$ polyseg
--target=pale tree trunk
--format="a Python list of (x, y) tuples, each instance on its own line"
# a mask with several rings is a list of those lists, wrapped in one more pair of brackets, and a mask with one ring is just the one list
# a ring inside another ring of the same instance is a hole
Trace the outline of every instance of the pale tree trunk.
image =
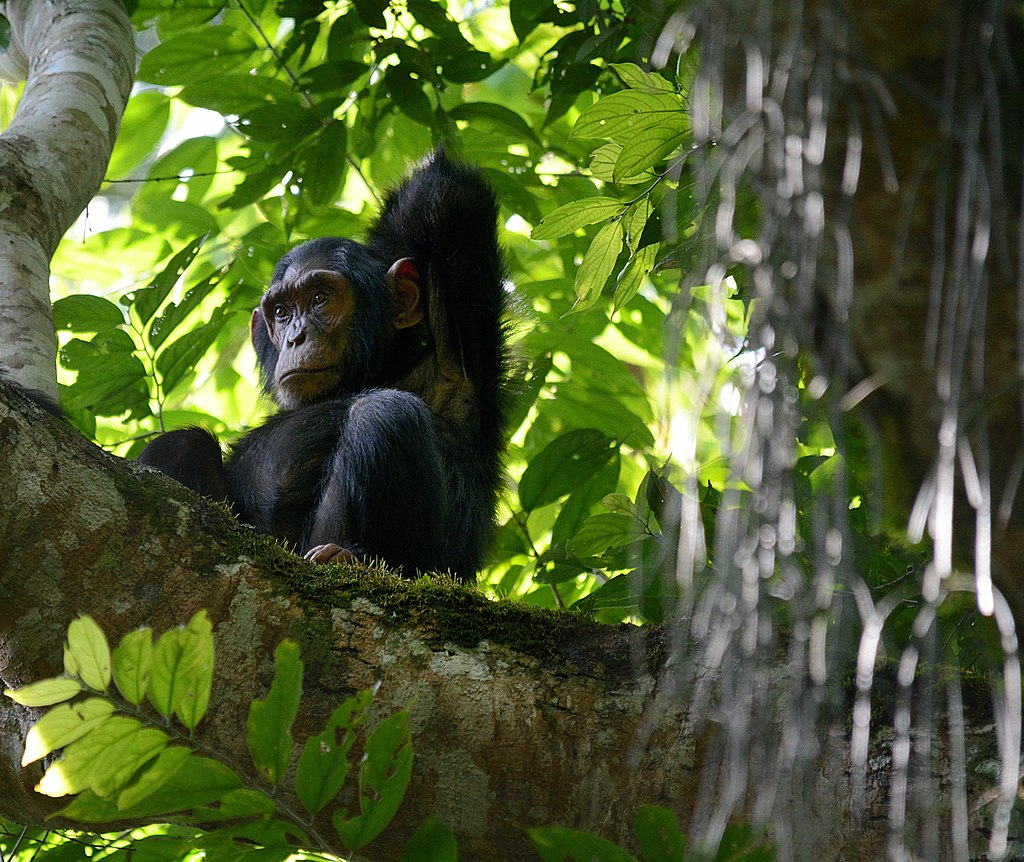
[(103, 178), (131, 87), (135, 64), (134, 40), (126, 12), (119, 0), (14, 0), (1, 7), (12, 26), (11, 60), (28, 66), (28, 80), (14, 120), (0, 137), (0, 369), (23, 385), (56, 397), (56, 342), (49, 296), (49, 262), (61, 237), (95, 193)]

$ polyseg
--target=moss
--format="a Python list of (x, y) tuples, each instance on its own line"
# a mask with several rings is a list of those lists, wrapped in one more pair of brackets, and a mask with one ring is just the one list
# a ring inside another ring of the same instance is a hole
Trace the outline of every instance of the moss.
[[(410, 580), (382, 568), (357, 564), (317, 565), (302, 560), (270, 538), (250, 531), (235, 535), (241, 543), (238, 550), (253, 559), (258, 568), (269, 577), (281, 582), (283, 589), (308, 609), (347, 608), (360, 598), (383, 610), (381, 626), (398, 628), (414, 624), (419, 639), (435, 650), (449, 644), (473, 650), (483, 641), (503, 645), (546, 666), (566, 662), (591, 672), (621, 670), (636, 674), (629, 649), (600, 650), (600, 644), (618, 644), (612, 628), (573, 613), (540, 609), (509, 600), (491, 600), (471, 585), (461, 584), (442, 574)], [(330, 627), (323, 616), (313, 613), (294, 635), (302, 641), (305, 656), (325, 656), (330, 649)], [(640, 631), (630, 626), (618, 627), (624, 637), (643, 637), (650, 667), (660, 664), (663, 642), (659, 629)]]
[[(349, 607), (359, 597), (384, 610), (381, 625), (399, 628), (412, 624), (417, 628), (416, 637), (435, 650), (449, 644), (473, 650), (483, 641), (502, 645), (547, 667), (564, 662), (589, 673), (635, 673), (636, 638), (641, 638), (649, 668), (661, 667), (665, 646), (660, 627), (619, 626), (617, 630), (574, 613), (534, 608), (512, 600), (490, 600), (472, 585), (461, 584), (444, 575), (406, 579), (382, 568), (357, 564), (318, 565), (302, 560), (276, 540), (237, 523), (225, 505), (212, 503), (175, 484), (169, 495), (168, 481), (139, 482), (125, 475), (133, 503), (142, 505), (156, 530), (177, 530), (179, 513), (167, 504), (168, 495), (190, 508), (193, 516), (219, 541), (219, 547), (209, 549), (222, 561), (224, 553), (250, 558), (261, 573), (282, 585), (282, 592), (291, 595), (308, 610)], [(327, 615), (313, 612), (297, 622), (293, 636), (301, 645), (307, 662), (319, 664), (325, 673), (331, 672), (331, 625)], [(202, 548), (197, 548), (193, 562), (201, 567)]]

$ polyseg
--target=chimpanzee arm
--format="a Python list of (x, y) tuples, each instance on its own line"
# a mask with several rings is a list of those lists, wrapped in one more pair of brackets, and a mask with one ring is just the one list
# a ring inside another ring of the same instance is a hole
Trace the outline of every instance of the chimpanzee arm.
[(200, 494), (216, 500), (229, 499), (228, 484), (219, 443), (213, 435), (203, 429), (193, 427), (169, 432), (161, 435), (147, 445), (138, 458), (138, 462), (154, 468)]
[(442, 550), (448, 500), (441, 452), (432, 414), (419, 396), (399, 390), (371, 390), (352, 399), (334, 453), (325, 471), (321, 493), (301, 547), (316, 561), (335, 560), (346, 556), (344, 549), (365, 559), (380, 558), (410, 574), (443, 568)]

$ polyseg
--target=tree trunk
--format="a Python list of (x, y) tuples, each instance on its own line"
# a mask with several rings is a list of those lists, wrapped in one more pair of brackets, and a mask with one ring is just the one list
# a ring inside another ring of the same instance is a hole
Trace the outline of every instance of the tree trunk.
[(56, 398), (56, 340), (49, 297), (49, 262), (61, 238), (98, 189), (111, 154), (132, 83), (135, 64), (134, 42), (128, 16), (119, 0), (13, 0), (3, 8), (12, 26), (8, 65), (28, 66), (28, 80), (14, 119), (0, 139), (0, 370), (16, 381)]

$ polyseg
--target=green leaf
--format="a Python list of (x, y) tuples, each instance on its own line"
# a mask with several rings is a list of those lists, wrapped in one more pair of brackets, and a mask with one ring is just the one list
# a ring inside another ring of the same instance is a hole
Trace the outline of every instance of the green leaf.
[(463, 84), (477, 82), (490, 76), (504, 65), (504, 61), (496, 61), (487, 53), (473, 49), (461, 49), (449, 58), (444, 60), (442, 66), (442, 73), (445, 78), (450, 81)]
[(258, 791), (246, 788), (240, 788), (232, 791), (219, 800), (216, 808), (203, 808), (197, 809), (193, 816), (195, 823), (212, 823), (224, 820), (233, 820), (245, 817), (257, 816), (268, 819), (277, 813), (277, 806), (274, 800), (270, 798), (265, 794)]
[(125, 319), (120, 307), (101, 297), (82, 294), (70, 296), (57, 300), (53, 305), (54, 322), (57, 329), (95, 333), (111, 329), (124, 324)]
[(536, 141), (537, 137), (533, 130), (522, 116), (503, 105), (490, 102), (465, 102), (454, 107), (449, 111), (449, 115), (452, 119), (466, 121), (475, 129), (479, 129), (483, 124), (488, 122), (513, 133), (516, 137)]
[(256, 48), (254, 41), (245, 31), (230, 25), (214, 25), (181, 33), (161, 42), (142, 58), (137, 75), (137, 79), (165, 86), (191, 84), (204, 80), (217, 77), (238, 69), (245, 63)]
[(248, 137), (255, 140), (272, 143), (289, 142), (297, 145), (314, 134), (321, 126), (315, 114), (305, 107), (297, 104), (264, 104), (250, 112), (239, 121), (239, 129)]
[(536, 584), (558, 584), (576, 580), (582, 575), (591, 574), (591, 569), (574, 558), (570, 558), (567, 553), (564, 544), (553, 545), (539, 558), (532, 577)]
[[(582, 93), (590, 93), (604, 70), (592, 62), (570, 62), (562, 67), (561, 73), (552, 77), (551, 84), (551, 95), (548, 105), (548, 110), (544, 123), (545, 127), (549, 126), (556, 120), (564, 115), (575, 103)], [(578, 35), (584, 36), (583, 31), (578, 31)], [(569, 35), (576, 36), (577, 32)]]
[(119, 810), (130, 809), (154, 793), (169, 780), (186, 761), (193, 756), (188, 748), (178, 745), (173, 745), (162, 749), (154, 760), (143, 770), (141, 774), (117, 795), (116, 803)]
[(65, 747), (63, 757), (49, 767), (35, 789), (44, 795), (56, 797), (78, 793), (88, 787), (101, 797), (109, 798), (123, 787), (137, 770), (161, 751), (168, 742), (168, 735), (155, 727), (146, 727), (137, 719), (115, 714), (78, 740)]
[(598, 301), (622, 248), (622, 227), (620, 222), (613, 222), (602, 227), (592, 241), (576, 273), (575, 286), (577, 301), (573, 307), (573, 311), (580, 311), (590, 307)]
[(555, 439), (531, 460), (519, 482), (519, 498), (524, 511), (529, 512), (540, 506), (553, 502), (576, 488), (613, 459), (618, 451), (616, 442), (599, 431), (592, 429), (583, 429), (568, 432)]
[(301, 695), (303, 672), (298, 646), (293, 641), (285, 640), (275, 650), (275, 671), (272, 683), (266, 699), (252, 701), (248, 719), (248, 739), (250, 751), (256, 768), (273, 784), (277, 784), (286, 772), (291, 758), (292, 744), (291, 728), (296, 715)]
[[(208, 205), (206, 197), (217, 178), (218, 163), (217, 138), (207, 135), (185, 139), (175, 147), (163, 153), (151, 166), (147, 175), (153, 182), (142, 184), (134, 200), (144, 205), (146, 213), (154, 213), (153, 223), (158, 225), (163, 217), (162, 211), (167, 209), (167, 217), (175, 220), (179, 213), (188, 212), (176, 206), (172, 211), (168, 204), (179, 203), (202, 208)], [(173, 193), (174, 199), (168, 201), (168, 181), (177, 178)], [(175, 236), (190, 229), (184, 220), (176, 227)], [(176, 199), (183, 190), (185, 194), (183, 202)], [(207, 223), (213, 220), (210, 215), (204, 211)], [(190, 220), (189, 224), (200, 221), (197, 217)]]
[(681, 134), (687, 130), (688, 124), (681, 97), (675, 94), (651, 94), (632, 91), (622, 91), (606, 96), (582, 112), (575, 124), (570, 138), (591, 138), (614, 141), (626, 147), (641, 132), (656, 129), (670, 130)]
[(121, 299), (122, 304), (132, 307), (143, 324), (148, 323), (198, 253), (207, 239), (208, 234), (194, 239), (176, 253), (164, 268), (152, 281), (149, 286), (125, 295)]
[(458, 862), (458, 850), (455, 836), (449, 828), (433, 816), (429, 816), (408, 841), (402, 855), (401, 862)]
[(157, 356), (156, 369), (159, 374), (164, 396), (173, 391), (192, 370), (210, 348), (223, 328), (228, 318), (220, 313), (212, 317), (210, 322), (202, 325), (178, 338), (166, 346)]
[(5, 689), (4, 694), (11, 699), (24, 706), (35, 707), (51, 706), (68, 700), (80, 693), (83, 689), (81, 684), (78, 680), (65, 677), (58, 677), (41, 680), (18, 689)]
[(158, 640), (155, 647), (147, 692), (150, 700), (160, 713), (168, 718), (176, 714), (185, 726), (191, 730), (197, 725), (208, 705), (214, 660), (214, 648), (211, 625), (205, 611), (198, 611), (186, 626), (166, 631)]
[(141, 704), (145, 695), (152, 666), (152, 656), (153, 652), (152, 631), (147, 627), (130, 632), (124, 636), (112, 656), (112, 670), (115, 684), (126, 700), (137, 706)]
[(635, 587), (636, 578), (631, 572), (610, 578), (593, 592), (573, 604), (572, 609), (590, 615), (595, 615), (601, 612), (614, 612), (624, 616), (628, 614), (638, 612), (638, 600)]
[(531, 239), (542, 240), (552, 239), (569, 234), (582, 227), (601, 221), (618, 214), (625, 208), (623, 202), (611, 197), (597, 196), (573, 202), (562, 206), (545, 216), (532, 232)]
[(685, 836), (680, 830), (676, 816), (664, 807), (653, 805), (639, 807), (635, 817), (634, 827), (645, 862), (684, 862), (686, 842)]
[(675, 93), (675, 88), (671, 83), (658, 73), (645, 71), (635, 64), (631, 63), (612, 63), (610, 66), (626, 86), (632, 89), (651, 94), (666, 93)]
[(244, 116), (265, 102), (286, 103), (296, 103), (296, 95), (285, 82), (265, 75), (230, 74), (186, 85), (178, 94), (179, 99), (192, 105), (209, 109), (225, 115), (232, 114)]
[(70, 744), (101, 725), (114, 711), (114, 706), (108, 700), (93, 697), (81, 702), (70, 704), (64, 703), (50, 710), (30, 728), (26, 737), (25, 748), (22, 760), (22, 766), (28, 765), (58, 749)]
[(414, 79), (402, 65), (389, 67), (385, 75), (384, 83), (387, 95), (402, 112), (410, 119), (422, 125), (430, 126), (434, 118), (433, 109), (429, 99), (423, 90), (422, 84), (418, 79)]
[(254, 170), (234, 157), (226, 161), (243, 173), (245, 178), (235, 188), (232, 194), (221, 203), (221, 207), (227, 209), (238, 209), (253, 203), (261, 198), (278, 183), (288, 170), (283, 162), (273, 161), (263, 170)]
[(221, 281), (226, 270), (221, 270), (207, 277), (188, 290), (179, 303), (168, 303), (165, 307), (163, 313), (154, 318), (150, 326), (149, 333), (150, 343), (154, 349), (158, 349), (172, 332), (187, 318)]
[(444, 7), (433, 0), (407, 0), (406, 5), (408, 10), (416, 20), (420, 24), (437, 34), (450, 34), (459, 35), (458, 25), (449, 17)]
[(528, 830), (531, 841), (544, 862), (636, 862), (635, 859), (615, 844), (591, 834), (563, 827), (541, 827)]
[(651, 169), (644, 170), (633, 176), (620, 176), (616, 180), (615, 167), (622, 150), (622, 145), (615, 143), (608, 143), (595, 150), (591, 157), (590, 170), (594, 177), (607, 183), (634, 184), (653, 181), (656, 177), (655, 172)]
[(94, 620), (87, 615), (81, 615), (70, 623), (64, 651), (64, 661), (65, 671), (70, 675), (77, 676), (90, 688), (100, 691), (106, 690), (111, 680), (111, 664), (110, 651), (104, 634)]
[[(348, 699), (332, 712), (323, 733), (312, 736), (307, 741), (299, 759), (295, 781), (296, 791), (301, 803), (310, 814), (316, 814), (339, 792), (350, 770), (349, 755), (356, 739), (355, 730), (365, 723), (372, 700), (372, 692), (367, 689)], [(344, 732), (340, 743), (338, 738), (339, 732)]]
[(344, 123), (336, 120), (330, 123), (317, 138), (313, 146), (303, 151), (298, 165), (302, 191), (313, 205), (320, 207), (331, 205), (335, 202), (341, 190), (346, 164), (345, 158), (347, 130)]
[(118, 135), (106, 173), (107, 178), (121, 179), (153, 152), (165, 132), (170, 112), (170, 102), (165, 94), (156, 90), (150, 90), (136, 94), (128, 101), (121, 123), (121, 129), (130, 130), (130, 134)]
[(674, 123), (665, 122), (636, 131), (627, 142), (624, 142), (613, 169), (613, 180), (618, 183), (647, 172), (657, 163), (679, 147), (687, 137), (687, 130)]
[(335, 811), (333, 818), (334, 826), (346, 847), (353, 851), (368, 844), (390, 823), (402, 802), (411, 776), (413, 756), (411, 734), (406, 710), (402, 710), (379, 723), (367, 740), (364, 759), (360, 771), (359, 803), (361, 814), (346, 820), (343, 811)]
[(145, 415), (148, 411), (149, 392), (145, 382), (146, 370), (135, 354), (136, 346), (131, 336), (122, 329), (111, 329), (97, 334), (91, 341), (72, 339), (59, 350), (63, 367), (79, 372), (76, 382), (65, 390), (66, 396), (62, 401), (70, 411), (85, 409), (96, 415), (118, 415), (128, 410), (139, 410)]
[(360, 19), (366, 23), (367, 25), (376, 29), (386, 29), (387, 23), (383, 13), (390, 5), (389, 0), (354, 0), (353, 4)]
[(599, 513), (587, 519), (574, 537), (567, 542), (567, 551), (578, 558), (599, 556), (611, 548), (620, 547), (627, 544), (638, 536), (641, 525), (633, 516), (621, 513)]
[(654, 209), (654, 204), (649, 194), (641, 197), (629, 210), (623, 220), (624, 229), (629, 249), (635, 253), (639, 247), (640, 241), (647, 223)]
[(108, 823), (115, 820), (161, 816), (194, 808), (220, 799), (241, 787), (241, 780), (230, 768), (209, 758), (191, 756), (154, 792), (130, 808), (119, 809), (114, 801), (103, 800), (91, 791), (85, 791), (58, 813), (76, 821), (87, 823)]
[(586, 520), (594, 506), (617, 487), (620, 469), (619, 457), (613, 459), (596, 471), (591, 477), (575, 488), (561, 505), (551, 533), (551, 544), (564, 543), (571, 538), (582, 523)]
[(616, 311), (623, 307), (636, 295), (643, 283), (643, 279), (650, 276), (656, 262), (658, 247), (654, 245), (649, 245), (639, 250), (628, 262), (619, 275), (613, 300), (613, 310)]
[(520, 43), (543, 21), (551, 20), (552, 15), (557, 12), (557, 8), (547, 0), (509, 0), (509, 13), (514, 32)]

